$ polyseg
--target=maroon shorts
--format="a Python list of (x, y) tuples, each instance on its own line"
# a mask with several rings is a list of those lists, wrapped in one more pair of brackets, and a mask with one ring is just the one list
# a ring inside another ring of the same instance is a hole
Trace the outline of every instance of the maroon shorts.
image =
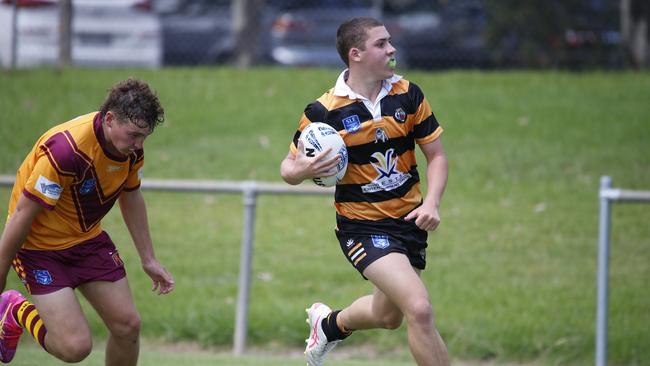
[(75, 288), (86, 283), (96, 281), (109, 281), (113, 282), (124, 278), (126, 274), (123, 263), (114, 244), (106, 232), (102, 233), (94, 238), (69, 248), (61, 250), (32, 250), (20, 249), (13, 261), (13, 267), (30, 294), (39, 295), (51, 293), (63, 288)]

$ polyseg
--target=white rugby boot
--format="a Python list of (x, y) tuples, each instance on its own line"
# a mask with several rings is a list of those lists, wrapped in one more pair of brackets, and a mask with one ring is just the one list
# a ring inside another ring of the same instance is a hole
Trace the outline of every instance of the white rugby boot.
[(306, 341), (307, 345), (305, 351), (308, 366), (323, 366), (325, 355), (336, 346), (340, 341), (340, 340), (328, 342), (322, 328), (322, 320), (328, 316), (332, 311), (327, 305), (320, 303), (314, 303), (310, 308), (306, 309), (309, 318), (305, 321), (310, 325), (310, 337)]

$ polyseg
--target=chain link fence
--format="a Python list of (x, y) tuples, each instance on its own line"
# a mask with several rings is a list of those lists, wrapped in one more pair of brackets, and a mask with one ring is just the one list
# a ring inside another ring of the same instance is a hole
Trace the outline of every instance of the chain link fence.
[[(624, 5), (646, 0), (555, 0), (543, 1), (485, 0), (110, 0), (1, 0), (0, 5), (0, 29), (0, 42), (0, 60), (5, 67), (53, 64), (65, 59), (66, 53), (60, 51), (66, 44), (60, 35), (66, 28), (59, 25), (61, 19), (71, 19), (70, 46), (70, 63), (78, 65), (101, 66), (143, 66), (147, 67), (233, 64), (245, 67), (253, 65), (319, 66), (344, 67), (335, 50), (335, 30), (343, 20), (357, 16), (371, 16), (382, 19), (392, 36), (400, 68), (436, 69), (459, 68), (620, 68), (626, 65), (621, 26), (628, 19), (635, 19), (634, 14), (622, 14), (620, 9), (640, 10)], [(641, 27), (642, 65), (647, 65), (647, 18)], [(60, 15), (65, 2), (71, 2), (71, 18)]]

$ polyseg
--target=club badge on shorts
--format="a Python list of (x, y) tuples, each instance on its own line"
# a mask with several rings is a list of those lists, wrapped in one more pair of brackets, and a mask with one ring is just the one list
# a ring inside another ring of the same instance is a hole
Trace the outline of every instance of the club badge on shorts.
[(371, 238), (373, 246), (380, 249), (384, 249), (388, 247), (390, 245), (388, 236), (380, 235), (371, 235)]
[(42, 285), (48, 285), (52, 283), (53, 281), (51, 274), (46, 270), (34, 270), (33, 273), (37, 283), (41, 284)]

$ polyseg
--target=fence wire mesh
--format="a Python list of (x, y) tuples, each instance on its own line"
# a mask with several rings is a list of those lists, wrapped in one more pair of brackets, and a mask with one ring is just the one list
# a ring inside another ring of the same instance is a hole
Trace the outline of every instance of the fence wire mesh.
[[(537, 67), (582, 68), (588, 67), (617, 68), (624, 66), (625, 53), (621, 44), (621, 21), (635, 16), (621, 17), (621, 8), (640, 13), (646, 10), (620, 5), (634, 0), (552, 0), (543, 2), (499, 0), (192, 0), (5, 0), (0, 3), (0, 27), (10, 28), (0, 32), (0, 62), (8, 67), (13, 56), (17, 67), (56, 63), (59, 58), (59, 22), (62, 2), (72, 1), (71, 63), (80, 65), (101, 66), (150, 66), (235, 64), (243, 66), (263, 64), (344, 67), (335, 50), (336, 29), (343, 20), (358, 16), (372, 16), (382, 20), (391, 34), (400, 67), (425, 69)], [(11, 39), (16, 38), (14, 52)]]

